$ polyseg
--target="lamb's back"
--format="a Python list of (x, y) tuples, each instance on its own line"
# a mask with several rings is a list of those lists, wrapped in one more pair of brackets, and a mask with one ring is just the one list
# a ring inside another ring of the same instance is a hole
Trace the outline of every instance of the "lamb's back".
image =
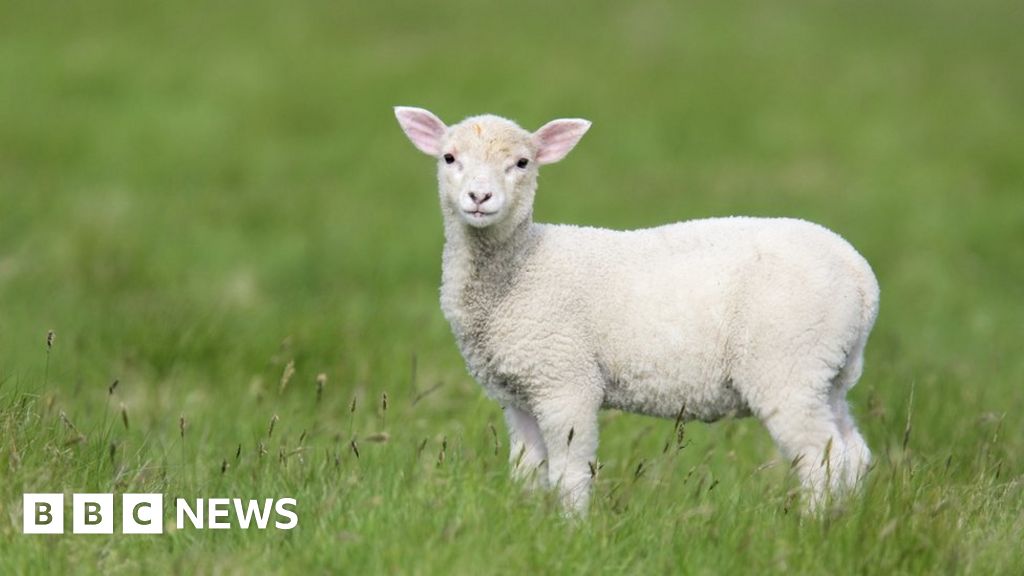
[[(824, 227), (801, 220), (735, 217), (695, 220), (646, 229), (625, 231), (558, 225), (539, 225), (542, 240), (518, 284), (521, 304), (530, 310), (536, 325), (550, 324), (550, 330), (566, 333), (615, 364), (626, 359), (651, 366), (661, 365), (667, 357), (688, 356), (689, 378), (708, 377), (724, 371), (729, 361), (729, 343), (738, 331), (760, 330), (791, 309), (803, 310), (792, 322), (834, 322), (848, 325), (871, 298), (872, 285), (877, 307), (877, 285), (866, 263), (846, 241)], [(789, 329), (800, 332), (804, 328), (795, 325)]]

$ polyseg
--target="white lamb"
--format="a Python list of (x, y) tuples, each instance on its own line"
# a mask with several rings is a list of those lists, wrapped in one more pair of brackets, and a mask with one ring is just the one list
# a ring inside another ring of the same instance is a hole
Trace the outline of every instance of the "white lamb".
[(503, 407), (510, 436), (510, 462), (516, 478), (536, 473), (557, 490), (568, 511), (586, 513), (598, 440), (598, 410), (604, 407), (663, 417), (712, 421), (730, 415), (754, 415), (762, 421), (787, 459), (793, 459), (812, 508), (829, 495), (852, 490), (868, 467), (871, 454), (851, 417), (845, 396), (861, 375), (864, 348), (878, 311), (879, 287), (869, 265), (843, 238), (820, 226), (796, 219), (722, 218), (688, 221), (645, 230), (625, 231), (533, 223), (532, 211), (539, 166), (562, 160), (591, 126), (585, 119), (556, 119), (531, 134), (510, 120), (490, 115), (472, 117), (450, 127), (424, 108), (396, 107), (395, 112), (401, 126), (416, 148), (438, 159), (438, 177), (446, 240), (443, 255), (441, 306), (470, 372)]

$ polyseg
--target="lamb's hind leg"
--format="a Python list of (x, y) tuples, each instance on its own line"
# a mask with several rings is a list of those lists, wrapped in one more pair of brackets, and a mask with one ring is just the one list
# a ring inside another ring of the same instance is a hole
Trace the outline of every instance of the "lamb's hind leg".
[(846, 398), (847, 391), (855, 385), (861, 374), (863, 366), (863, 343), (852, 351), (846, 364), (837, 375), (830, 393), (830, 404), (846, 447), (846, 466), (844, 472), (844, 483), (847, 488), (855, 488), (866, 473), (871, 461), (871, 453), (864, 439), (857, 428), (849, 408)]
[(834, 374), (826, 374), (821, 370), (787, 370), (774, 374), (761, 375), (747, 395), (748, 403), (752, 410), (765, 425), (784, 456), (794, 465), (802, 485), (807, 493), (809, 509), (819, 508), (829, 497), (841, 491), (846, 467), (846, 444), (829, 399), (829, 392)]
[(844, 489), (855, 489), (866, 473), (871, 461), (871, 453), (864, 439), (856, 427), (845, 398), (845, 393), (836, 391), (830, 402), (845, 448), (845, 455), (842, 482)]

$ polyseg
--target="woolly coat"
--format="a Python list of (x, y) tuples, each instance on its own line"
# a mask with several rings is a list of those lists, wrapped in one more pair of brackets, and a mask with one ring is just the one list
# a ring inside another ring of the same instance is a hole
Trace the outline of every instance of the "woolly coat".
[(664, 417), (683, 417), (710, 421), (774, 403), (758, 401), (767, 397), (825, 393), (824, 385), (785, 379), (799, 366), (815, 366), (830, 382), (866, 337), (877, 315), (879, 288), (868, 264), (843, 238), (820, 226), (797, 219), (715, 218), (631, 231), (526, 223), (507, 242), (494, 246), (473, 230), (459, 231), (465, 236), (445, 250), (441, 304), (471, 373), (497, 401), (531, 411), (535, 402), (569, 389), (599, 396), (604, 407)]

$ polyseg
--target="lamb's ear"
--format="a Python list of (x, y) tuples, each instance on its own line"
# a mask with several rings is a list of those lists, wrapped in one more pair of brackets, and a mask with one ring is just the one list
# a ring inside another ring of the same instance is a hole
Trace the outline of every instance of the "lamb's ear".
[(436, 156), (441, 152), (440, 142), (447, 129), (446, 125), (435, 115), (429, 111), (421, 108), (396, 106), (394, 109), (395, 115), (401, 127), (407, 136), (417, 148), (428, 155)]
[(538, 164), (548, 164), (560, 161), (571, 151), (591, 126), (591, 122), (583, 119), (557, 119), (546, 124), (537, 130), (533, 136), (538, 148), (536, 160)]

